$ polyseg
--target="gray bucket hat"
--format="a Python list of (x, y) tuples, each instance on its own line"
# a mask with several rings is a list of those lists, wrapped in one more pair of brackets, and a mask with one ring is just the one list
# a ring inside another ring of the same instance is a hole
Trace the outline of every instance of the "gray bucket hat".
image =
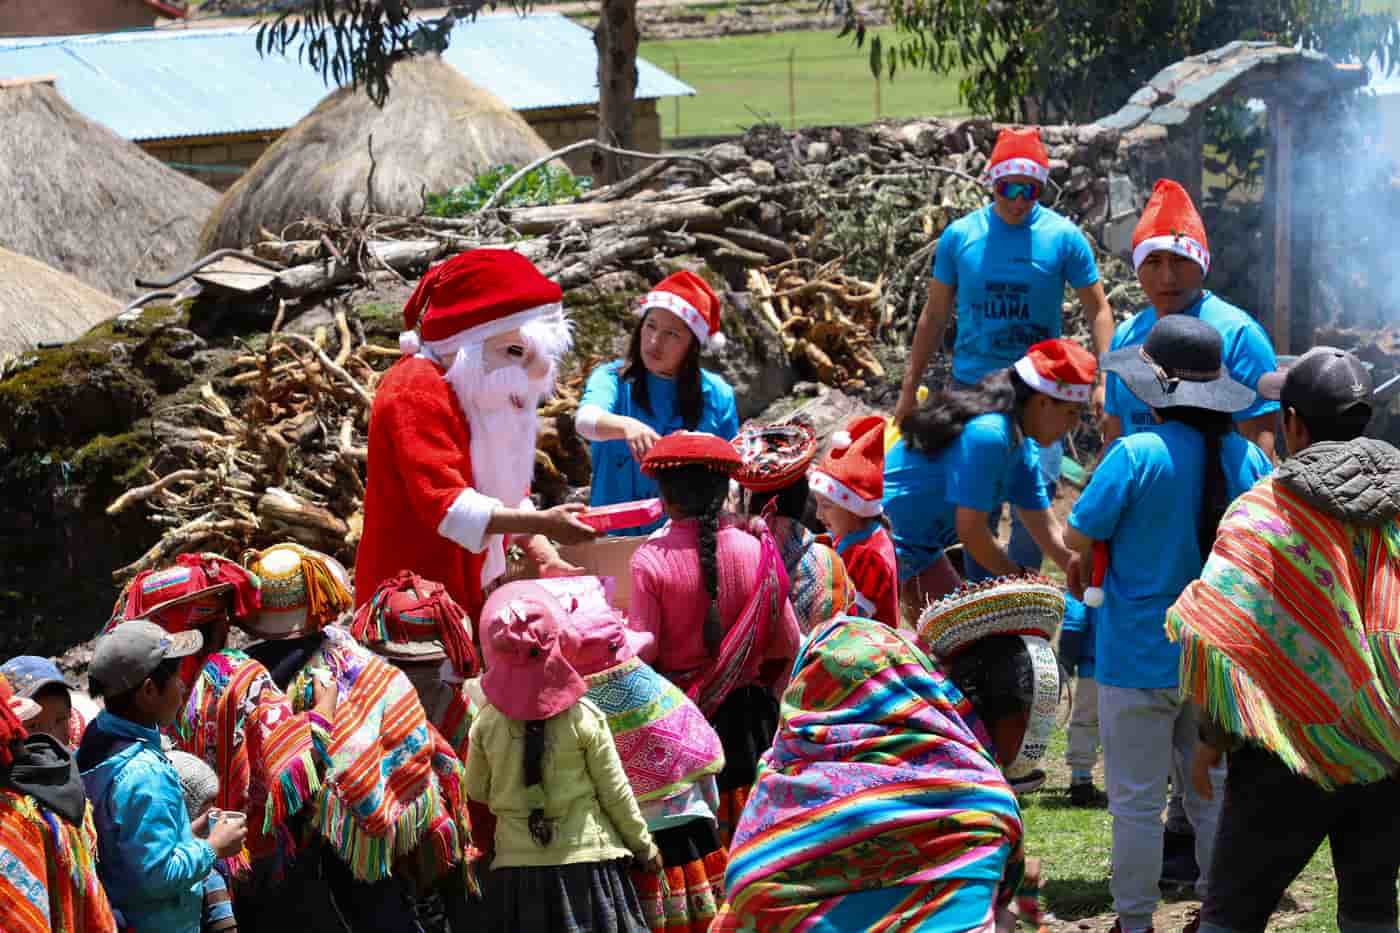
[(1215, 328), (1197, 318), (1182, 313), (1163, 317), (1154, 325), (1143, 344), (1106, 353), (1101, 360), (1102, 368), (1119, 376), (1134, 396), (1152, 408), (1190, 407), (1228, 413), (1242, 411), (1255, 402), (1255, 391), (1232, 379), (1223, 365), (1223, 340)]

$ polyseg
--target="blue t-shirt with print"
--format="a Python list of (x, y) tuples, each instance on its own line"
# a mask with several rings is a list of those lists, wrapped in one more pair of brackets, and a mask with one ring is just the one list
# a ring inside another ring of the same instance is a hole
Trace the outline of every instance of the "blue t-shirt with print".
[(945, 548), (957, 542), (956, 509), (962, 507), (988, 513), (1008, 502), (1022, 509), (1041, 510), (1050, 507), (1049, 493), (1039, 467), (1038, 448), (1027, 438), (1014, 439), (1008, 415), (991, 412), (971, 419), (952, 442), (932, 456), (915, 449), (902, 437), (885, 456), (883, 507), (892, 527), (901, 583), (923, 571), (940, 556)]
[(1064, 284), (1079, 289), (1096, 283), (1099, 275), (1089, 243), (1075, 223), (1038, 203), (1020, 226), (1003, 222), (991, 205), (954, 221), (939, 237), (931, 277), (956, 289), (957, 332), (953, 355), (953, 379), (974, 384), (990, 372), (1011, 366), (1036, 342), (1061, 336)]
[[(1221, 334), (1223, 342), (1222, 362), (1232, 378), (1251, 389), (1255, 389), (1261, 376), (1276, 369), (1277, 363), (1274, 350), (1263, 328), (1250, 315), (1208, 291), (1203, 291), (1200, 298), (1181, 313), (1196, 317), (1212, 326)], [(1123, 436), (1134, 434), (1155, 424), (1150, 408), (1134, 396), (1123, 381), (1114, 373), (1107, 373), (1105, 411), (1121, 420)], [(1158, 319), (1155, 310), (1149, 306), (1117, 326), (1110, 350), (1142, 345)], [(1258, 398), (1251, 406), (1235, 415), (1235, 420), (1241, 421), (1278, 411), (1277, 401)]]
[[(1204, 492), (1205, 440), (1199, 432), (1177, 421), (1153, 425), (1111, 445), (1070, 515), (1069, 524), (1091, 539), (1109, 542), (1109, 565), (1104, 584), (1105, 602), (1096, 615), (1095, 678), (1100, 683), (1123, 688), (1157, 689), (1178, 687), (1179, 646), (1167, 640), (1164, 630), (1165, 612), (1202, 570), (1204, 561), (1197, 538), (1197, 525)], [(1259, 448), (1235, 432), (1223, 438), (1221, 460), (1231, 501), (1271, 471), (1271, 463)]]
[[(595, 369), (588, 379), (580, 405), (595, 405), (608, 413), (634, 418), (646, 424), (662, 437), (686, 427), (677, 404), (676, 382), (646, 373), (649, 411), (644, 410), (632, 397), (633, 384), (620, 378), (624, 361), (615, 361)], [(591, 449), (593, 473), (590, 504), (596, 507), (656, 497), (660, 493), (654, 479), (643, 476), (625, 440), (592, 442)], [(692, 429), (730, 440), (739, 433), (739, 421), (733, 389), (719, 376), (702, 368), (702, 412), (698, 425)], [(664, 523), (664, 519), (650, 525), (613, 534), (648, 534)]]

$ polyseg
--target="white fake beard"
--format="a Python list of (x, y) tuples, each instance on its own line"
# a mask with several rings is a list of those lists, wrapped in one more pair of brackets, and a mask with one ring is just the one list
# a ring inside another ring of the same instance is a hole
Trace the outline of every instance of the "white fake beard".
[(523, 367), (507, 366), (489, 374), (483, 373), (481, 344), (473, 343), (459, 350), (445, 377), (451, 386), (470, 427), (470, 449), (473, 486), (479, 493), (499, 500), (505, 508), (517, 508), (526, 496), (533, 474), (538, 426), (536, 411), (539, 404), (552, 393), (554, 385), (554, 367), (541, 379), (531, 380)]

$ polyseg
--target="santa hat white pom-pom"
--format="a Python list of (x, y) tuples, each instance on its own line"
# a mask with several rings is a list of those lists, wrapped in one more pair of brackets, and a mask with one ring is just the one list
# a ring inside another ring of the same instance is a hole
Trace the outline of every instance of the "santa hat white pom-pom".
[(723, 351), (727, 344), (727, 340), (723, 333), (715, 332), (708, 338), (707, 343), (708, 350), (716, 353)]
[(412, 330), (401, 332), (399, 336), (399, 345), (402, 354), (406, 356), (412, 356), (417, 354), (421, 349), (421, 341), (417, 332)]
[(1091, 608), (1097, 608), (1103, 605), (1105, 598), (1105, 591), (1100, 587), (1090, 587), (1085, 590), (1083, 602), (1087, 606)]
[(852, 436), (846, 431), (838, 431), (832, 437), (831, 446), (833, 450), (844, 450), (850, 447), (852, 443)]

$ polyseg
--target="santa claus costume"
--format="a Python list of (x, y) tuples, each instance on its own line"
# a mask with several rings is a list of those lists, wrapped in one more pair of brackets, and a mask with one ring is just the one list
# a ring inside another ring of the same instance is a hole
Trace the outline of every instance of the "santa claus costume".
[(873, 415), (852, 419), (846, 430), (833, 436), (831, 451), (809, 476), (810, 487), (824, 506), (847, 514), (849, 528), (841, 529), (827, 524), (835, 537), (834, 547), (845, 563), (848, 575), (856, 591), (853, 614), (876, 619), (893, 628), (899, 625), (898, 575), (895, 549), (882, 514), (885, 418)]
[(531, 509), (527, 495), (535, 461), (536, 403), (554, 389), (554, 366), (544, 378), (534, 378), (522, 364), (486, 372), (483, 362), (484, 342), (518, 329), (522, 337), (521, 359), (534, 353), (555, 362), (569, 346), (569, 329), (563, 314), (561, 289), (515, 251), (480, 249), (460, 254), (429, 271), (405, 306), (404, 356), (380, 382), (371, 412), (363, 531), (356, 562), (355, 603), (366, 604), (382, 583), (406, 569), (441, 584), (474, 619), (483, 604), (483, 588), (505, 572), (505, 536), (487, 532), (495, 509)]

